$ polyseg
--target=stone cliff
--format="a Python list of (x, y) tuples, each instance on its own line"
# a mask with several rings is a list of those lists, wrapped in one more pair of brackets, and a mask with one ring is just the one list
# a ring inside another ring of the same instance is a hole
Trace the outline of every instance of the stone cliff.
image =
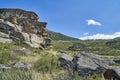
[(27, 11), (19, 9), (15, 9), (1, 8), (0, 11), (0, 42), (5, 42), (9, 41), (10, 42), (14, 40), (18, 40), (23, 43), (30, 45), (32, 47), (38, 48), (42, 48), (42, 50), (45, 46), (50, 45), (51, 41), (51, 40), (48, 33), (46, 31), (46, 27), (47, 23), (45, 22), (38, 21), (39, 18), (37, 14), (33, 12), (29, 11)]

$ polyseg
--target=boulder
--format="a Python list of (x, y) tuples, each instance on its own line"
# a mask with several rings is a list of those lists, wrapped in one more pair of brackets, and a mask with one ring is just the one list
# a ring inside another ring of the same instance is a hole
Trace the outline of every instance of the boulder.
[(96, 55), (96, 54), (81, 52), (83, 53), (78, 54), (72, 58), (72, 57), (66, 54), (63, 54), (61, 55), (59, 61), (60, 59), (61, 64), (64, 66), (66, 66), (72, 69), (74, 71), (72, 72), (77, 71), (80, 76), (86, 76), (90, 74), (103, 72), (104, 70), (109, 68), (109, 64), (114, 63), (114, 61), (112, 60), (107, 60), (109, 59), (105, 60), (101, 59), (101, 56), (100, 55)]
[(17, 69), (21, 69), (28, 70), (31, 68), (31, 64), (20, 62), (14, 62), (16, 63), (9, 64), (4, 67), (9, 67), (10, 69), (12, 68), (15, 69), (13, 68)]
[(108, 67), (110, 65), (106, 64), (107, 62), (99, 58), (101, 57), (99, 55), (91, 54), (93, 53), (88, 53), (82, 52), (84, 53), (81, 53), (77, 55), (73, 58), (73, 63), (75, 67), (73, 67), (73, 69), (78, 71), (79, 75), (82, 76), (88, 75), (94, 73), (98, 73), (102, 71)]
[(0, 64), (0, 69), (5, 69), (3, 70), (8, 69), (18, 69), (29, 70), (31, 68), (31, 64), (19, 62), (15, 62), (15, 63), (4, 65), (5, 64)]

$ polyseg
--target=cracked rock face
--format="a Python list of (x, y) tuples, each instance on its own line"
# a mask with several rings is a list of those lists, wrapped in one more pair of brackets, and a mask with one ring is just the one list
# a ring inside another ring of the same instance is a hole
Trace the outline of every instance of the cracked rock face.
[(39, 22), (38, 19), (38, 15), (35, 13), (30, 11), (26, 11), (19, 9), (13, 9), (1, 8), (0, 11), (0, 42), (4, 41), (3, 42), (3, 43), (7, 42), (11, 42), (13, 40), (18, 40), (31, 46), (31, 47), (40, 48), (44, 48), (44, 46), (49, 45), (51, 44), (51, 40), (48, 33), (46, 31), (46, 27), (47, 23), (45, 22)]
[(112, 70), (116, 71), (116, 72), (120, 77), (120, 67), (113, 67), (108, 65), (115, 63), (113, 60), (105, 60), (101, 59), (101, 57), (102, 56), (98, 55), (95, 54), (82, 52), (82, 53), (75, 55), (77, 56), (72, 57), (67, 54), (62, 54), (59, 59), (61, 63), (61, 65), (64, 67), (68, 67), (65, 69), (70, 68), (72, 69), (70, 70), (77, 71), (80, 76), (86, 76), (90, 74), (96, 73), (100, 73), (105, 71), (107, 69), (114, 69)]

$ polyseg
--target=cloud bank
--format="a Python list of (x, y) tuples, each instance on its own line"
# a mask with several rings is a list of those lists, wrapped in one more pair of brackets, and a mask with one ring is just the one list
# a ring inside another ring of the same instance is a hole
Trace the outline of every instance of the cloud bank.
[(90, 40), (103, 39), (113, 39), (117, 37), (120, 37), (120, 32), (116, 32), (116, 33), (110, 35), (102, 34), (96, 34), (91, 36), (87, 36), (81, 37), (78, 39), (85, 40)]
[(87, 24), (90, 25), (101, 26), (102, 24), (101, 23), (91, 19), (89, 19), (88, 21), (87, 19)]

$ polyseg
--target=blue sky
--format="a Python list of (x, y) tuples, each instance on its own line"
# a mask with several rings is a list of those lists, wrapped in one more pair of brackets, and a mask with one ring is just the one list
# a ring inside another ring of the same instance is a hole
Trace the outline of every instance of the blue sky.
[(116, 37), (120, 37), (120, 0), (1, 0), (0, 7), (1, 8), (18, 8), (30, 11), (33, 11), (37, 13), (40, 21), (44, 21), (48, 23), (47, 27), (48, 29), (53, 31), (62, 33), (66, 35), (82, 39), (111, 39)]

